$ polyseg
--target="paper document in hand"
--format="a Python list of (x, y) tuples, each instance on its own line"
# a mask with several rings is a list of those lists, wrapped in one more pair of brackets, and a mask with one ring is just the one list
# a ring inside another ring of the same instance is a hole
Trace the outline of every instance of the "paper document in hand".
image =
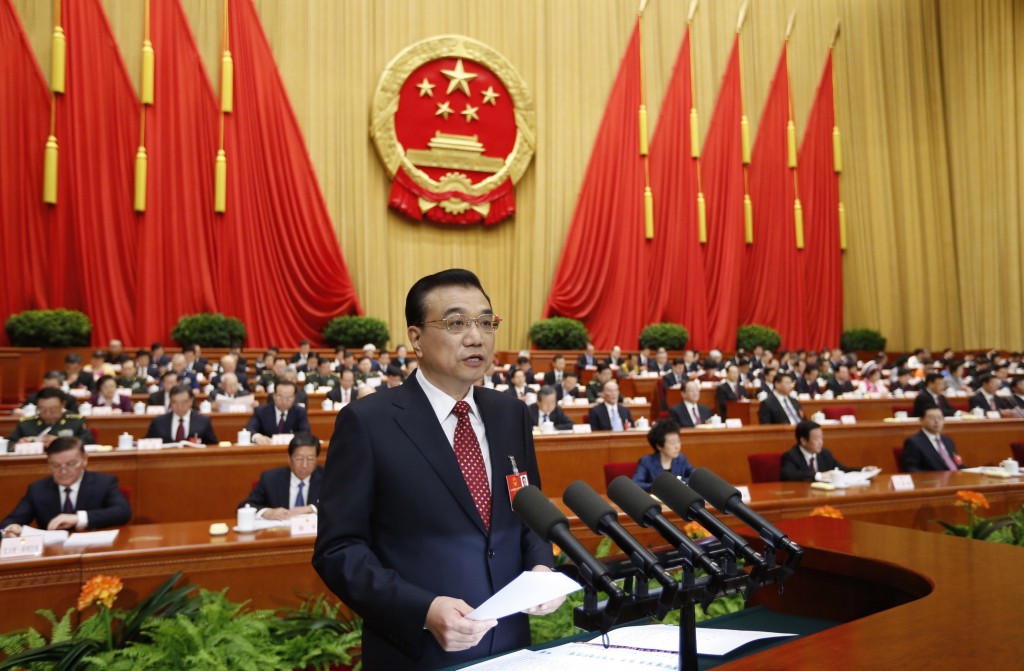
[[(609, 632), (609, 645), (649, 650), (660, 650), (668, 652), (679, 653), (679, 627), (670, 625), (645, 625), (647, 626), (625, 627)], [(754, 641), (768, 638), (794, 636), (796, 634), (708, 628), (696, 628), (698, 654), (720, 656), (725, 655), (741, 646)], [(600, 638), (591, 641), (590, 645), (601, 645)]]
[(64, 548), (83, 548), (93, 546), (111, 545), (116, 539), (119, 532), (116, 528), (112, 530), (108, 530), (92, 532), (75, 533), (70, 535), (64, 544)]
[(562, 573), (542, 571), (526, 571), (495, 594), (467, 616), (468, 619), (477, 620), (499, 619), (582, 589), (580, 585)]

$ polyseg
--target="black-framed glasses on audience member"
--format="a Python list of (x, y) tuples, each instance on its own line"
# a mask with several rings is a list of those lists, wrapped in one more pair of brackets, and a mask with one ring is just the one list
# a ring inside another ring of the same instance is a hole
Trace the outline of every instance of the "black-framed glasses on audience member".
[(463, 333), (469, 330), (474, 324), (483, 332), (493, 332), (497, 330), (502, 320), (500, 317), (492, 314), (482, 314), (474, 318), (458, 313), (454, 313), (441, 319), (424, 322), (419, 326), (435, 325), (439, 328), (444, 328), (448, 331), (454, 333)]

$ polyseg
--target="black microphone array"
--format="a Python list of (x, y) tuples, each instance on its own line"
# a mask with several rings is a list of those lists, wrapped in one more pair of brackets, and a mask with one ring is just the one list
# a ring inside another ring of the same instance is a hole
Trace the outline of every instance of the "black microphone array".
[[(584, 587), (584, 604), (574, 612), (574, 623), (583, 630), (607, 632), (614, 624), (651, 616), (662, 619), (672, 610), (680, 609), (680, 661), (682, 669), (697, 669), (694, 605), (700, 604), (706, 612), (714, 598), (742, 591), (747, 600), (758, 586), (781, 584), (795, 571), (804, 551), (780, 530), (743, 503), (740, 492), (706, 468), (699, 468), (691, 475), (688, 486), (667, 472), (660, 474), (652, 484), (651, 492), (682, 519), (697, 522), (715, 537), (713, 543), (695, 543), (662, 513), (662, 505), (625, 476), (615, 479), (608, 488), (608, 497), (641, 527), (652, 528), (671, 545), (671, 549), (652, 552), (629, 533), (618, 521), (618, 512), (588, 485), (579, 480), (564, 490), (563, 501), (593, 533), (610, 538), (629, 559), (604, 561), (597, 559), (570, 533), (568, 520), (536, 486), (520, 489), (513, 502), (513, 509), (536, 534), (546, 541), (557, 544), (575, 565), (575, 577)], [(744, 538), (728, 527), (705, 507), (705, 498), (723, 513), (733, 515), (751, 527), (766, 544), (760, 553)], [(677, 581), (669, 570), (682, 567), (681, 581)], [(786, 562), (780, 565), (775, 561), (779, 551), (786, 554)], [(606, 593), (607, 601), (598, 602), (598, 591)], [(694, 571), (699, 569), (704, 575), (698, 578)], [(658, 584), (652, 589), (649, 580)]]

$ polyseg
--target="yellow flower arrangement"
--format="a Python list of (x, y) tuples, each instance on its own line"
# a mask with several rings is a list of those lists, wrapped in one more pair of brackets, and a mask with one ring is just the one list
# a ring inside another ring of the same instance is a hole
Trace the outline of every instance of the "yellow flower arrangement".
[(958, 504), (970, 511), (975, 511), (979, 508), (989, 509), (989, 504), (985, 496), (980, 493), (968, 490), (961, 490), (956, 492)]
[(84, 583), (77, 604), (77, 610), (82, 611), (94, 604), (98, 604), (110, 609), (123, 587), (121, 579), (116, 576), (109, 576), (97, 575)]
[(698, 523), (692, 520), (683, 526), (683, 531), (691, 540), (698, 540), (709, 537), (710, 533), (706, 530)]
[(829, 505), (825, 505), (814, 508), (810, 513), (810, 516), (818, 516), (837, 519), (844, 519), (843, 513), (838, 509)]

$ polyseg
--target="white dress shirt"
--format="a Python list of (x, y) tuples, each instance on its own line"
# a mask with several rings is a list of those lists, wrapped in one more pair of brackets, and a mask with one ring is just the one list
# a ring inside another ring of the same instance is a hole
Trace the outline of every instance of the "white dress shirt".
[[(416, 374), (417, 380), (426, 395), (446, 437), (454, 452), (454, 435), (458, 420), (453, 411), (455, 403), (452, 397), (429, 382), (421, 367)], [(462, 400), (466, 401), (470, 408), (469, 419), (478, 441), (487, 475), (488, 483), (492, 483), (492, 469), (485, 427), (473, 397), (474, 389), (470, 387), (469, 392)]]

